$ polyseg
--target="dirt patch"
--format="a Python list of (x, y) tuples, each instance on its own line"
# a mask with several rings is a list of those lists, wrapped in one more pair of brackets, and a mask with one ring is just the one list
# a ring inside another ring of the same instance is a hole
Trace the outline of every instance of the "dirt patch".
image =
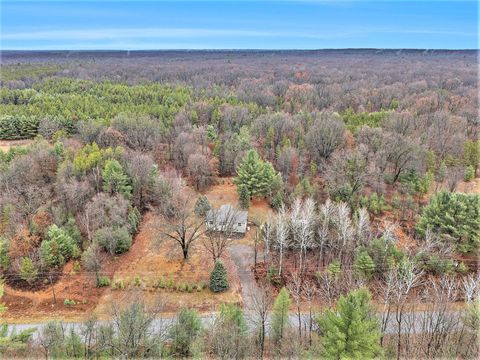
[(152, 214), (148, 214), (129, 252), (123, 256), (117, 258), (115, 270), (112, 279), (113, 287), (108, 289), (102, 294), (94, 313), (101, 318), (107, 316), (112, 303), (120, 301), (127, 291), (139, 291), (147, 303), (161, 302), (166, 312), (176, 312), (179, 308), (184, 306), (191, 307), (203, 312), (215, 310), (220, 303), (241, 303), (240, 288), (234, 265), (227, 253), (223, 260), (229, 272), (230, 290), (219, 294), (214, 294), (208, 288), (210, 271), (213, 267), (213, 262), (201, 243), (201, 238), (191, 247), (189, 259), (185, 261), (178, 245), (172, 239), (166, 239), (162, 232), (166, 224), (162, 219)]
[(5, 285), (5, 294), (2, 300), (8, 308), (2, 317), (9, 322), (15, 323), (20, 322), (27, 322), (33, 320), (40, 320), (53, 317), (64, 319), (81, 318), (93, 309), (100, 295), (105, 289), (95, 287), (95, 282), (90, 274), (82, 272), (75, 273), (73, 270), (73, 263), (69, 262), (63, 269), (63, 273), (58, 282), (52, 285), (45, 285), (41, 290), (35, 291), (14, 289)]
[[(233, 182), (233, 178), (220, 178), (218, 185), (213, 186), (204, 193), (213, 207), (217, 208), (225, 204), (230, 204), (238, 208), (238, 195), (236, 190), (236, 186)], [(248, 212), (249, 221), (260, 224), (268, 218), (268, 215), (273, 213), (273, 211), (266, 199), (253, 198), (251, 202)]]
[(26, 146), (33, 142), (31, 141), (33, 140), (0, 140), (0, 150), (4, 151), (8, 151), (11, 147), (20, 146)]
[(480, 194), (480, 178), (476, 178), (468, 182), (463, 181), (458, 184), (457, 187), (457, 192), (461, 192), (475, 194)]
[(397, 244), (400, 249), (407, 250), (412, 250), (416, 248), (417, 244), (416, 240), (412, 237), (406, 234), (404, 230), (400, 227), (396, 227), (395, 230), (395, 236), (396, 236), (398, 240)]

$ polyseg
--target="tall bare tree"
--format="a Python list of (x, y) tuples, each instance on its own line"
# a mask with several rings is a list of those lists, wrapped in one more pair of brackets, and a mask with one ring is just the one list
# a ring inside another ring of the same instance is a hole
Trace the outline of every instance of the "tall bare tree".
[(234, 241), (234, 227), (237, 222), (239, 212), (230, 207), (226, 213), (220, 214), (218, 210), (214, 210), (210, 211), (207, 221), (213, 223), (214, 227), (206, 231), (206, 236), (202, 243), (206, 250), (212, 257), (214, 263), (220, 258), (228, 247)]
[(196, 216), (191, 206), (189, 206), (188, 200), (185, 200), (177, 210), (175, 218), (167, 227), (167, 231), (162, 231), (163, 235), (175, 241), (181, 248), (184, 260), (188, 260), (190, 249), (193, 243), (205, 233), (205, 220)]

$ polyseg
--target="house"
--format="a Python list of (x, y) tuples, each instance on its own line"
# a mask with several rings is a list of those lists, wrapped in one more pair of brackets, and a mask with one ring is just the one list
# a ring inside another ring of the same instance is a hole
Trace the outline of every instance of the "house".
[(245, 234), (247, 229), (247, 225), (248, 211), (239, 211), (234, 208), (230, 205), (226, 204), (227, 205), (223, 205), (218, 209), (213, 209), (209, 211), (206, 216), (206, 225), (208, 230), (219, 231), (229, 233)]

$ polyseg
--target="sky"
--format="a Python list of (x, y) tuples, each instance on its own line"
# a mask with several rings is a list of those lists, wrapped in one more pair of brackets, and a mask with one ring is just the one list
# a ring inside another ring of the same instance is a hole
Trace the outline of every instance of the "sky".
[(478, 1), (345, 1), (341, 0), (271, 1), (59, 1), (10, 1), (0, 0), (1, 24), (0, 50), (84, 50), (199, 49), (313, 49), (336, 48), (410, 48), (433, 49), (478, 49)]

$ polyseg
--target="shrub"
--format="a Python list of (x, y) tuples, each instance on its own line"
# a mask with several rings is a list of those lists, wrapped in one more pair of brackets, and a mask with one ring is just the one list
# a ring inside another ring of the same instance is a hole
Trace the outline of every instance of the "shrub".
[(79, 261), (75, 261), (73, 264), (72, 271), (73, 273), (77, 273), (81, 271), (81, 265)]
[(105, 276), (101, 276), (97, 284), (98, 287), (103, 287), (110, 286), (111, 281), (110, 280), (109, 278)]
[(284, 203), (284, 199), (283, 192), (279, 191), (271, 198), (270, 205), (273, 209), (279, 210)]
[(216, 292), (222, 292), (228, 290), (229, 286), (227, 272), (222, 262), (218, 260), (215, 263), (214, 268), (211, 273), (210, 278), (210, 287), (211, 291)]
[(200, 196), (199, 196), (196, 202), (194, 211), (197, 216), (199, 216), (204, 217), (211, 208), (211, 206), (206, 196), (202, 195)]
[(474, 173), (480, 164), (480, 140), (475, 140), (477, 141), (466, 141), (464, 145), (464, 152), (463, 156), (465, 165), (473, 167), (474, 171)]
[(112, 255), (124, 253), (124, 252), (128, 251), (132, 243), (132, 239), (131, 235), (125, 227), (104, 227), (96, 231), (94, 235), (94, 241), (96, 242)]
[(424, 265), (425, 270), (433, 273), (439, 275), (449, 274), (453, 272), (455, 267), (454, 263), (451, 259), (447, 259), (441, 258), (436, 255), (431, 255), (427, 260)]
[(68, 306), (72, 306), (77, 304), (74, 300), (68, 299), (64, 299), (64, 305)]
[(416, 227), (417, 230), (423, 237), (429, 228), (435, 233), (440, 235), (446, 241), (450, 241), (456, 244), (458, 250), (462, 252), (469, 252), (478, 249), (480, 241), (480, 195), (472, 195), (460, 193), (451, 193), (443, 191), (434, 195), (427, 206), (425, 206)]
[(163, 289), (165, 289), (167, 286), (167, 282), (164, 276), (162, 276), (157, 282), (157, 287)]
[(462, 274), (466, 274), (468, 273), (470, 269), (469, 268), (464, 262), (460, 262), (457, 267), (456, 270), (458, 273)]
[(467, 182), (468, 182), (474, 179), (475, 177), (475, 170), (473, 166), (470, 165), (465, 168), (464, 180)]
[(134, 284), (137, 288), (138, 287), (142, 286), (142, 282), (139, 276), (135, 276), (134, 279)]
[(115, 280), (113, 284), (112, 285), (113, 288), (116, 289), (124, 289), (125, 287), (123, 280), (119, 279), (120, 280)]
[(375, 192), (370, 196), (368, 208), (372, 213), (377, 215), (380, 214), (387, 209), (387, 206), (384, 198), (381, 194), (380, 196), (376, 193)]
[(167, 281), (167, 286), (169, 289), (173, 289), (175, 285), (175, 284), (174, 280), (172, 276), (170, 276), (168, 282)]

